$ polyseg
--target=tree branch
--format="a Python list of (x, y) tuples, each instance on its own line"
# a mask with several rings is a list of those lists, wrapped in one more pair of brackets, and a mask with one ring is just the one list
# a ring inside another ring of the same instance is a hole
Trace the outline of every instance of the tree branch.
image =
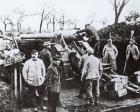
[(43, 21), (47, 18), (48, 18), (50, 13), (45, 14), (47, 15), (41, 20)]
[(120, 1), (118, 1), (117, 6), (118, 7), (120, 7), (120, 3), (121, 5)]
[(122, 11), (125, 5), (125, 0), (123, 0), (121, 5), (120, 6), (119, 11), (118, 9), (118, 14), (116, 15), (120, 15), (120, 14)]

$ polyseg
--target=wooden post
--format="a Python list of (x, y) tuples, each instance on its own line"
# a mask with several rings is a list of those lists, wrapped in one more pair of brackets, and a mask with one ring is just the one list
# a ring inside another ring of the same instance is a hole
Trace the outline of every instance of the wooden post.
[(17, 80), (17, 66), (15, 66), (14, 69), (14, 92), (16, 99), (18, 97), (18, 93)]
[(21, 112), (22, 112), (23, 96), (22, 95), (22, 72), (21, 63), (19, 63), (17, 67), (18, 67), (18, 72), (17, 77), (18, 83), (17, 81), (18, 86), (17, 84), (18, 90), (18, 111)]
[(0, 84), (1, 82), (1, 78), (3, 74), (2, 70), (3, 68), (2, 64), (1, 66), (0, 64)]
[(1, 76), (2, 72), (1, 69), (1, 65), (0, 68), (0, 84), (1, 82)]
[(20, 70), (19, 72), (19, 76), (20, 80), (19, 85), (19, 105), (20, 109), (22, 109), (23, 101), (22, 86), (22, 75)]
[(22, 95), (22, 74), (20, 72), (20, 95)]
[(14, 87), (14, 68), (15, 66), (13, 64), (11, 67), (10, 65), (10, 70), (11, 74), (9, 75), (11, 75), (11, 79), (10, 92), (10, 98), (11, 102), (10, 102), (12, 107), (15, 108), (16, 106), (16, 100), (14, 92), (15, 88)]

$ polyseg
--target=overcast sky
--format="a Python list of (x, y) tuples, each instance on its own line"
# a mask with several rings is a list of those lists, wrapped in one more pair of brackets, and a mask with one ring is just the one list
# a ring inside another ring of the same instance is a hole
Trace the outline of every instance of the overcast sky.
[[(103, 20), (106, 20), (107, 24), (112, 24), (114, 21), (114, 14), (112, 6), (109, 1), (110, 0), (0, 0), (0, 16), (5, 15), (11, 15), (13, 14), (13, 10), (18, 7), (24, 10), (28, 13), (35, 13), (40, 11), (42, 7), (46, 6), (44, 5), (49, 5), (49, 6), (54, 8), (55, 9), (57, 14), (60, 15), (64, 13), (66, 15), (67, 19), (77, 20), (77, 23), (79, 27), (82, 27), (92, 19), (89, 18), (94, 17), (93, 25), (98, 29), (104, 26), (102, 25), (101, 21)], [(130, 1), (126, 6), (123, 11), (120, 18), (120, 21), (123, 21), (125, 16), (130, 12), (130, 11), (135, 10), (140, 12), (140, 0), (130, 0)], [(29, 17), (25, 19), (23, 23), (23, 27), (26, 28), (31, 27), (31, 29), (33, 29), (38, 30), (40, 19), (40, 17), (38, 16), (32, 16), (34, 17)], [(0, 25), (2, 25), (1, 23)], [(2, 29), (1, 27), (0, 29)]]

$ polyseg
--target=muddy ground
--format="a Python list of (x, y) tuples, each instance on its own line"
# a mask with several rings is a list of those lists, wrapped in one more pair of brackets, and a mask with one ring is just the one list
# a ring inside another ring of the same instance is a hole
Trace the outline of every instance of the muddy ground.
[[(60, 96), (61, 102), (61, 106), (57, 108), (57, 112), (139, 112), (140, 106), (140, 99), (139, 95), (130, 95), (120, 99), (109, 99), (102, 95), (100, 99), (100, 103), (98, 107), (90, 106), (92, 105), (87, 105), (85, 104), (85, 100), (81, 99), (80, 99), (77, 97), (78, 93), (78, 87), (77, 83), (74, 82), (76, 81), (67, 81), (63, 87)], [(0, 112), (32, 112), (32, 108), (33, 107), (29, 106), (22, 105), (22, 108), (20, 109), (14, 109), (14, 106), (10, 104), (10, 99), (9, 95), (8, 95), (10, 91), (8, 87), (9, 87), (5, 82), (3, 86), (0, 86), (0, 88), (4, 88), (2, 89), (0, 89), (1, 94), (0, 92), (1, 97), (0, 98), (3, 98), (3, 104), (0, 101), (0, 106), (4, 105), (3, 106), (3, 110), (2, 111), (0, 107)], [(40, 108), (38, 112), (45, 112)], [(28, 103), (30, 103), (30, 99), (28, 99)], [(4, 102), (5, 100), (6, 102), (5, 104)], [(25, 97), (24, 100), (26, 100)], [(9, 96), (9, 100), (8, 98)]]
[[(86, 105), (84, 99), (79, 99), (77, 96), (79, 91), (78, 90), (79, 86), (77, 82), (77, 80), (70, 80), (72, 81), (68, 81), (64, 82), (61, 92), (60, 96), (61, 102), (61, 106), (57, 108), (57, 112), (139, 112), (140, 104), (140, 99), (139, 95), (132, 94), (132, 93), (124, 97), (119, 99), (115, 98), (109, 98), (109, 97), (102, 94), (102, 95), (100, 99), (100, 103), (98, 107), (95, 107), (91, 105)], [(30, 108), (22, 109), (22, 112), (31, 112)], [(43, 112), (45, 111), (41, 111), (41, 108), (39, 112)]]

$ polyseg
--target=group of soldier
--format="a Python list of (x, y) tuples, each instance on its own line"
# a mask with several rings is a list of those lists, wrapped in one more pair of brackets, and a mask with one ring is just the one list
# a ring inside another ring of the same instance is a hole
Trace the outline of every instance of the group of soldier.
[[(47, 49), (47, 45), (44, 45), (44, 48), (40, 53), (36, 50), (32, 50), (31, 55), (31, 59), (27, 60), (25, 63), (22, 71), (24, 80), (26, 85), (25, 85), (28, 90), (30, 95), (32, 99), (32, 103), (34, 108), (33, 107), (33, 111), (37, 112), (38, 110), (38, 106), (41, 106), (43, 110), (47, 110), (49, 112), (56, 112), (56, 107), (58, 103), (59, 105), (59, 97), (61, 84), (60, 81), (60, 73), (58, 69), (57, 68), (59, 65), (61, 61), (59, 57), (56, 57), (56, 56), (52, 58), (50, 51)], [(47, 94), (48, 102), (48, 109), (45, 102), (44, 104), (44, 96), (46, 96)]]
[[(135, 65), (136, 62), (139, 58), (140, 53), (137, 45), (136, 44), (135, 40), (134, 39), (131, 34), (131, 39), (129, 41), (129, 45), (127, 46), (126, 53), (126, 58), (127, 66), (124, 67), (124, 72), (129, 75), (134, 73), (135, 69), (135, 66), (132, 67), (131, 65)], [(111, 65), (111, 69), (114, 71), (116, 71), (117, 70), (116, 59), (118, 55), (118, 50), (116, 46), (112, 43), (112, 41), (111, 37), (109, 37), (108, 42), (104, 47), (102, 53), (103, 59), (103, 63), (109, 63)], [(95, 55), (99, 54), (100, 44), (100, 37), (99, 37), (97, 32), (95, 28), (89, 24), (87, 24), (86, 26), (85, 24), (85, 29), (83, 30), (77, 31), (78, 35), (79, 33), (83, 33), (83, 35), (84, 36), (85, 36), (89, 38), (88, 41), (89, 45), (94, 49), (94, 53)], [(131, 67), (128, 66), (130, 65)], [(84, 33), (82, 32), (86, 32)], [(126, 66), (126, 63), (125, 64)]]
[[(99, 50), (99, 46), (100, 42), (98, 34), (94, 28), (88, 24), (89, 25), (86, 25), (84, 30), (78, 31), (76, 32), (79, 33), (86, 32), (86, 36), (90, 37), (89, 38), (89, 43), (91, 47), (91, 48), (86, 49), (85, 53), (81, 58), (81, 59), (79, 63), (79, 67), (81, 71), (81, 82), (80, 89), (78, 97), (81, 98), (83, 98), (83, 90), (86, 90), (86, 94), (87, 104), (93, 104), (96, 106), (98, 106), (98, 99), (100, 94), (99, 87), (99, 81), (101, 77), (103, 70), (102, 65), (103, 62), (104, 63), (109, 64), (111, 67), (111, 71), (116, 72), (117, 68), (116, 60), (119, 52), (118, 51), (117, 47), (114, 45), (111, 38), (108, 39), (108, 43), (104, 46), (102, 53), (103, 58), (102, 59), (102, 63), (101, 63), (99, 59), (96, 57), (94, 57), (98, 54)], [(126, 59), (123, 73), (128, 76), (129, 80), (132, 81), (133, 79), (133, 75), (136, 70), (136, 63), (138, 62), (140, 54), (138, 47), (136, 44), (135, 40), (131, 38), (129, 41), (129, 45), (127, 46), (126, 53)], [(93, 98), (94, 95), (94, 100)], [(84, 87), (86, 88), (83, 88)]]
[[(60, 73), (58, 68), (59, 64), (60, 66), (61, 58), (57, 56), (52, 57), (50, 52), (48, 49), (47, 45), (44, 45), (44, 48), (40, 53), (36, 50), (32, 50), (31, 55), (31, 59), (27, 60), (24, 65), (23, 70), (23, 76), (28, 89), (31, 96), (33, 100), (34, 110), (35, 111), (39, 110), (37, 109), (38, 105), (41, 104), (41, 105), (44, 110), (48, 110), (48, 112), (56, 112), (56, 108), (59, 103), (60, 87), (61, 89)], [(90, 47), (85, 50), (85, 54), (81, 57), (79, 64), (79, 67), (81, 71), (81, 82), (79, 95), (80, 99), (82, 96), (82, 91), (84, 86), (86, 90), (86, 103), (88, 104), (92, 104), (96, 106), (98, 106), (98, 99), (100, 94), (99, 87), (99, 81), (101, 77), (103, 70), (101, 61), (93, 54), (97, 54), (99, 52), (100, 40), (98, 35), (94, 28), (88, 24), (89, 25), (86, 25), (85, 29), (80, 31), (77, 31), (77, 33), (85, 32), (86, 36), (89, 37), (89, 43), (91, 47)], [(112, 40), (113, 39), (109, 39), (107, 44), (104, 46), (102, 54), (103, 54), (103, 62), (105, 63), (109, 63), (111, 66), (111, 70), (116, 71), (117, 69), (116, 60), (118, 53), (118, 51), (115, 45), (113, 45)], [(131, 67), (139, 58), (139, 50), (137, 46), (135, 45), (135, 41), (131, 38), (128, 47), (127, 45), (126, 54), (127, 68), (129, 70), (129, 74), (133, 74), (135, 66)], [(43, 104), (43, 98), (45, 93), (47, 93), (48, 101), (48, 108)]]

